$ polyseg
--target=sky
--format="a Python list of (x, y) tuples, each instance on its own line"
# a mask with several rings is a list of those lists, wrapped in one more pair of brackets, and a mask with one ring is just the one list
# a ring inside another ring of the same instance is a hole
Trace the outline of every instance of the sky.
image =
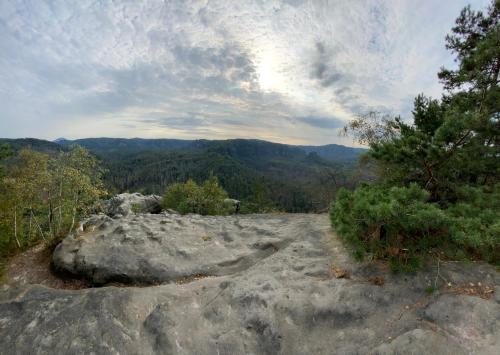
[(445, 49), (445, 38), (462, 8), (469, 3), (475, 9), (484, 9), (489, 1), (435, 0), (361, 0), (309, 1), (295, 0), (159, 1), (89, 1), (1, 0), (0, 5), (0, 137), (34, 137), (51, 140), (61, 137), (72, 139), (88, 137), (122, 137), (204, 139), (253, 138), (291, 144), (354, 144), (351, 139), (339, 136), (338, 129), (355, 116), (376, 110), (410, 119), (413, 99), (419, 92), (439, 98), (442, 89), (436, 75), (441, 66), (454, 67), (453, 55)]

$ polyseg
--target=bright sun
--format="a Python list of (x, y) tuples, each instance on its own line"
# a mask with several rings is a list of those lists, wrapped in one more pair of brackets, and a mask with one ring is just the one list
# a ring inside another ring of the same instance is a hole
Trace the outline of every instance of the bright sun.
[(260, 84), (261, 89), (265, 90), (267, 91), (272, 89), (275, 84), (276, 79), (274, 74), (269, 60), (264, 60), (258, 67), (259, 84)]
[(274, 59), (272, 55), (268, 53), (261, 59), (257, 67), (257, 72), (259, 79), (259, 84), (262, 90), (267, 91), (280, 91), (280, 89), (283, 89), (283, 83), (278, 70), (278, 63)]

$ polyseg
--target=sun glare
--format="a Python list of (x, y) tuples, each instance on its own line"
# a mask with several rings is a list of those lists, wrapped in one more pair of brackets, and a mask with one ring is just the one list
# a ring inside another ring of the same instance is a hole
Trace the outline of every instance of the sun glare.
[(280, 76), (278, 69), (278, 63), (274, 59), (272, 55), (268, 54), (262, 58), (257, 67), (257, 73), (258, 75), (260, 88), (265, 91), (281, 91), (284, 87), (282, 78)]
[(272, 89), (275, 83), (275, 76), (272, 69), (270, 64), (269, 61), (264, 61), (259, 65), (258, 70), (259, 82), (261, 89), (266, 90), (266, 91)]

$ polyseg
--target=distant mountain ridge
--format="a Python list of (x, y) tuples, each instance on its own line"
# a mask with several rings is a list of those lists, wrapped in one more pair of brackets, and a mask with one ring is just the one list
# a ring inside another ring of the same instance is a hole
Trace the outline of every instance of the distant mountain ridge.
[(356, 160), (359, 156), (361, 154), (368, 150), (364, 148), (359, 148), (349, 147), (341, 145), (335, 144), (327, 144), (329, 145), (315, 146), (296, 146), (302, 149), (308, 153), (314, 152), (324, 159), (342, 161)]
[(277, 154), (286, 154), (285, 152), (289, 150), (297, 152), (300, 150), (307, 154), (312, 153), (317, 153), (321, 158), (335, 162), (345, 162), (356, 160), (359, 155), (367, 149), (361, 148), (348, 147), (343, 145), (333, 144), (316, 146), (308, 145), (293, 145), (270, 142), (256, 139), (205, 140), (157, 139), (129, 138), (104, 138), (88, 138), (73, 140), (68, 140), (61, 137), (54, 142), (61, 145), (66, 145), (77, 144), (83, 146), (96, 153), (112, 152), (121, 153), (144, 151), (152, 150), (156, 151), (161, 150), (168, 150), (172, 151), (186, 149), (192, 150), (207, 149), (225, 149), (230, 150), (235, 146), (253, 146), (252, 151), (257, 154), (263, 151), (269, 153), (273, 151)]
[(18, 138), (16, 139), (0, 138), (0, 144), (9, 144), (11, 148), (15, 151), (25, 148), (31, 148), (37, 151), (48, 153), (53, 152), (59, 151), (66, 148), (55, 142), (40, 139), (32, 138)]

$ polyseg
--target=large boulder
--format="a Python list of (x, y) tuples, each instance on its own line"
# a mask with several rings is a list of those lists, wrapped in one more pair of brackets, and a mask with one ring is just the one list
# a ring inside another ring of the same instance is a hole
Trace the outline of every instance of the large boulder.
[(53, 262), (56, 269), (89, 279), (96, 284), (101, 284), (114, 281), (138, 284), (153, 284), (170, 282), (198, 276), (218, 276), (230, 274), (245, 269), (282, 248), (292, 241), (291, 237), (303, 220), (298, 217), (295, 221), (279, 216), (258, 216), (258, 223), (255, 216), (227, 217), (205, 217), (197, 215), (182, 216), (174, 214), (163, 213), (161, 214), (130, 214), (118, 219), (113, 219), (106, 215), (93, 216), (82, 222), (79, 233), (66, 238), (56, 248), (53, 255)]
[[(354, 263), (340, 242), (331, 233), (327, 215), (254, 215), (221, 217), (181, 216), (170, 214), (151, 215), (147, 214), (115, 218), (97, 216), (88, 222), (81, 235), (68, 237), (53, 255), (60, 268), (98, 283), (111, 282), (104, 287), (75, 290), (57, 290), (35, 285), (0, 289), (0, 347), (2, 354), (320, 354), (497, 354), (500, 347), (500, 298), (496, 293), (487, 299), (459, 294), (440, 281), (440, 290), (429, 295), (424, 291), (438, 280), (446, 279), (451, 285), (479, 283), (499, 288), (500, 275), (494, 268), (481, 264), (441, 263), (437, 280), (435, 268), (412, 275), (390, 275), (382, 265)], [(141, 283), (140, 287), (113, 282)]]
[(143, 195), (139, 193), (122, 193), (110, 199), (105, 202), (105, 214), (106, 214), (112, 217), (126, 216), (133, 213), (159, 213), (161, 209), (160, 203), (161, 197), (157, 195)]

